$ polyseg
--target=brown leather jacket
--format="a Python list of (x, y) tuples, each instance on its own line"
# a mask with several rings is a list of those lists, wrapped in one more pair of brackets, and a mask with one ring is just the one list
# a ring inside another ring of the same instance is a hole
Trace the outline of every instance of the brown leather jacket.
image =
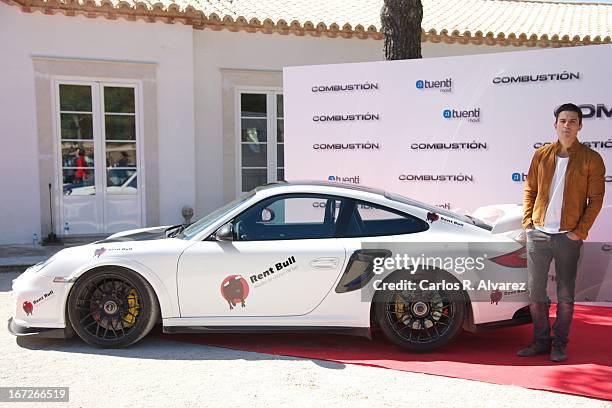
[[(576, 140), (568, 149), (569, 157), (565, 178), (563, 202), (562, 206), (560, 230), (572, 231), (581, 239), (586, 239), (589, 230), (602, 207), (605, 189), (605, 167), (602, 157), (596, 152)], [(556, 153), (561, 147), (558, 141), (535, 150), (525, 185), (523, 207), (524, 211), (523, 228), (527, 228), (531, 226), (543, 226), (549, 200), (549, 191), (556, 166)]]

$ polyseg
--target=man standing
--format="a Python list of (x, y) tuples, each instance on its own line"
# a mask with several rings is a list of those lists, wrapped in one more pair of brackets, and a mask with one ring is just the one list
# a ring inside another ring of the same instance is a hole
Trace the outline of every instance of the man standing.
[[(517, 356), (528, 357), (550, 352), (550, 359), (555, 362), (567, 360), (566, 347), (573, 313), (576, 271), (582, 245), (602, 206), (605, 188), (605, 168), (601, 155), (580, 143), (577, 136), (582, 127), (582, 113), (579, 107), (570, 103), (562, 105), (554, 111), (558, 141), (540, 148), (535, 152), (529, 170), (524, 191), (524, 212), (523, 225), (527, 236), (528, 268), (528, 282), (531, 314), (534, 327), (534, 339), (531, 345), (517, 352)], [(557, 317), (553, 326), (554, 337), (550, 338), (549, 304), (546, 292), (550, 263), (554, 259), (555, 263), (557, 294)]]

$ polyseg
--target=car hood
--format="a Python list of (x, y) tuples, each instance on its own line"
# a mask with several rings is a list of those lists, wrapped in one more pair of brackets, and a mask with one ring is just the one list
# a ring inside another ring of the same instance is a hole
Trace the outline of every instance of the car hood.
[(159, 226), (157, 227), (137, 229), (119, 232), (114, 234), (103, 240), (96, 242), (96, 244), (103, 243), (124, 242), (131, 241), (141, 241), (161, 239), (167, 239), (166, 230), (170, 226)]

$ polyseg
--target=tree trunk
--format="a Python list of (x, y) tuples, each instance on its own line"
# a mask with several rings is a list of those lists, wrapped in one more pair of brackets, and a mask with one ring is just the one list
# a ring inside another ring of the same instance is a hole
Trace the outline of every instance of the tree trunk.
[(381, 10), (381, 31), (384, 41), (384, 52), (386, 60), (393, 60), (422, 58), (421, 51), (421, 24), (423, 16), (423, 8), (420, 0), (384, 0), (384, 4)]

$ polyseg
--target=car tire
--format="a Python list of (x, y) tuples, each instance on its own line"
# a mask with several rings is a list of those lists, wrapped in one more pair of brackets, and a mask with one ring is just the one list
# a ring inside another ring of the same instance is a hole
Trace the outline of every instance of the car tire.
[(419, 289), (419, 282), (425, 278), (430, 282), (436, 282), (454, 280), (451, 276), (443, 272), (422, 276), (399, 272), (390, 276), (384, 281), (390, 283), (415, 282), (416, 290), (386, 290), (378, 292), (375, 301), (375, 306), (376, 319), (384, 335), (393, 343), (412, 352), (427, 352), (443, 347), (460, 333), (467, 310), (467, 295), (462, 291), (423, 291)]
[(85, 342), (93, 346), (103, 348), (120, 348), (127, 347), (139, 341), (149, 333), (159, 318), (159, 308), (154, 290), (145, 279), (133, 271), (123, 268), (104, 269), (93, 270), (82, 276), (77, 280), (70, 293), (67, 306), (68, 317), (75, 332)]

